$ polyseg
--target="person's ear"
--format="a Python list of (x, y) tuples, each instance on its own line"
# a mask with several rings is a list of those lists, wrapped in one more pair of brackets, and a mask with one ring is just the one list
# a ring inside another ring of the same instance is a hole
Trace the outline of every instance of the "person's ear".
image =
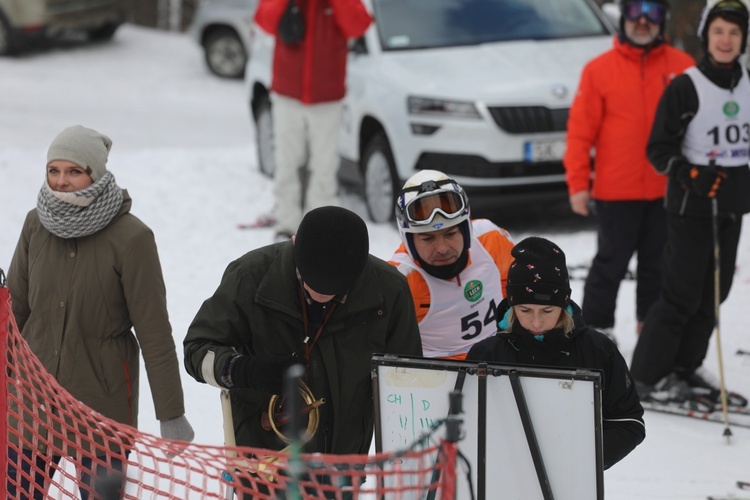
[(294, 244), (296, 239), (296, 235), (292, 235), (291, 239), (294, 246)]

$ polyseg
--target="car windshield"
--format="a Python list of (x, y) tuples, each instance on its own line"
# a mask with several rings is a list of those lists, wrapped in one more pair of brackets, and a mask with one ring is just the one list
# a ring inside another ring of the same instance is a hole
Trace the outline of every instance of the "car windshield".
[(541, 40), (606, 35), (610, 33), (586, 0), (373, 0), (373, 8), (382, 45), (384, 50), (395, 50), (457, 46), (517, 40)]

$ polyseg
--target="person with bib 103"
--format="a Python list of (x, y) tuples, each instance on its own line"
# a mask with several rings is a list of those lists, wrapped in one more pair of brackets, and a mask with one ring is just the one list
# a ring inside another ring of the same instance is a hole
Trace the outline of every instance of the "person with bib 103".
[[(649, 159), (657, 170), (669, 178), (666, 199), (667, 221), (667, 242), (663, 258), (661, 295), (647, 316), (644, 327), (634, 352), (631, 369), (642, 399), (681, 405), (701, 404), (716, 405), (720, 400), (719, 382), (703, 366), (718, 311), (714, 296), (715, 278), (719, 281), (719, 302), (726, 299), (732, 284), (743, 214), (750, 212), (750, 171), (748, 167), (750, 136), (750, 76), (739, 60), (747, 45), (749, 3), (745, 0), (709, 0), (703, 12), (698, 30), (706, 56), (698, 65), (687, 70), (667, 87), (660, 101), (647, 149)], [(748, 400), (736, 394), (730, 394), (730, 404), (745, 406)], [(717, 244), (720, 251), (717, 273), (714, 255)]]

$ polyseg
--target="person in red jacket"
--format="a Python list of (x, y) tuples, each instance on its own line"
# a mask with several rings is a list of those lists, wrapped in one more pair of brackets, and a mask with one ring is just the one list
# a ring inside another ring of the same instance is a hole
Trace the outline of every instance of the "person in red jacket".
[[(341, 101), (345, 94), (345, 82), (348, 39), (362, 36), (373, 20), (360, 0), (261, 0), (256, 10), (255, 21), (262, 29), (276, 37), (271, 87), (272, 95), (272, 116), (274, 123), (276, 169), (274, 191), (275, 198), (276, 240), (288, 239), (295, 233), (304, 213), (310, 209), (328, 205), (338, 205), (337, 169), (339, 164), (337, 152), (338, 134), (341, 115)], [(280, 24), (292, 2), (304, 21), (299, 40), (290, 39)], [(309, 173), (305, 197), (298, 170), (307, 162)]]
[(569, 115), (566, 152), (563, 159), (572, 212), (585, 216), (596, 212), (598, 248), (585, 283), (582, 311), (585, 322), (614, 339), (613, 331), (618, 290), (634, 251), (638, 253), (636, 303), (638, 332), (651, 305), (657, 300), (660, 289), (660, 263), (666, 236), (666, 218), (663, 202), (667, 181), (653, 169), (646, 155), (646, 147), (656, 108), (663, 91), (672, 79), (694, 64), (691, 56), (666, 44), (664, 32), (669, 3), (665, 0), (638, 1), (621, 0), (620, 30), (614, 39), (614, 47), (585, 65)]

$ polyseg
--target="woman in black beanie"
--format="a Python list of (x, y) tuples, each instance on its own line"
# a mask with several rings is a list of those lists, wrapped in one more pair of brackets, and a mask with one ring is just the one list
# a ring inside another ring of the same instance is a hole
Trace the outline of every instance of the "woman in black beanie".
[(645, 426), (643, 422), (643, 410), (626, 363), (616, 346), (607, 336), (584, 324), (580, 308), (570, 298), (571, 291), (564, 252), (555, 244), (545, 238), (531, 237), (518, 243), (511, 252), (515, 259), (508, 272), (507, 296), (499, 308), (499, 333), (474, 345), (466, 359), (507, 364), (596, 369), (602, 372), (604, 468), (609, 468), (630, 453), (645, 438)]

